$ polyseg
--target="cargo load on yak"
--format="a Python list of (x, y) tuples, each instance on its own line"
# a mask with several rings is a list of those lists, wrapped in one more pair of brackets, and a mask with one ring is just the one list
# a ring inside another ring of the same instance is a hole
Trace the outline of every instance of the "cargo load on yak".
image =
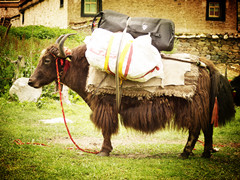
[[(98, 24), (98, 28), (94, 29), (91, 36), (86, 37), (85, 41), (87, 49), (85, 55), (90, 65), (89, 71), (89, 75), (87, 80), (86, 91), (99, 94), (116, 94), (118, 87), (117, 79), (126, 80), (121, 85), (121, 96), (138, 97), (153, 97), (165, 95), (170, 96), (180, 97), (188, 99), (192, 98), (196, 89), (196, 83), (198, 79), (198, 68), (195, 64), (199, 63), (199, 57), (187, 54), (179, 54), (165, 55), (159, 52), (159, 49), (172, 49), (174, 36), (174, 25), (172, 21), (166, 20), (162, 23), (162, 19), (156, 20), (156, 18), (131, 18), (127, 16), (108, 10), (100, 13), (101, 18)], [(140, 27), (133, 32), (138, 32), (139, 36), (132, 35), (132, 27)], [(152, 38), (157, 32), (160, 32), (159, 38)], [(160, 48), (155, 45), (160, 43), (164, 44)], [(142, 23), (142, 26), (138, 25)], [(158, 31), (156, 29), (158, 26)], [(154, 43), (154, 41), (159, 41)]]
[(126, 28), (126, 32), (131, 34), (134, 38), (136, 38), (140, 36), (149, 34), (151, 36), (152, 40), (152, 45), (156, 47), (159, 51), (170, 51), (173, 49), (174, 43), (175, 27), (174, 22), (168, 19), (153, 18), (143, 17), (130, 17), (124, 14), (119, 13), (111, 10), (104, 10), (94, 17), (92, 25), (92, 31), (94, 31), (95, 22), (97, 17), (101, 17), (98, 23), (98, 28), (102, 28), (108, 30), (112, 32), (123, 32)]
[(121, 102), (121, 97), (142, 98), (151, 99), (152, 97), (171, 96), (178, 97), (190, 100), (194, 95), (196, 90), (196, 86), (199, 76), (199, 67), (196, 65), (204, 66), (205, 64), (200, 62), (198, 56), (187, 54), (172, 54), (166, 55), (160, 52), (160, 50), (172, 50), (174, 39), (174, 24), (171, 20), (151, 18), (132, 18), (125, 15), (114, 12), (114, 11), (107, 10), (100, 13), (94, 18), (93, 23), (94, 24), (97, 16), (101, 17), (98, 23), (98, 28), (92, 27), (92, 35), (87, 37), (85, 41), (87, 49), (85, 55), (90, 65), (86, 85), (86, 90), (93, 94), (111, 94), (116, 95), (117, 110), (120, 106)]
[(141, 82), (145, 82), (154, 77), (164, 79), (163, 66), (159, 50), (172, 50), (174, 39), (174, 24), (171, 20), (151, 18), (132, 18), (122, 14), (110, 10), (106, 10), (101, 12), (93, 19), (93, 25), (96, 21), (96, 17), (101, 16), (97, 29), (92, 28), (93, 32), (92, 35), (87, 37), (84, 42), (87, 46), (86, 57), (90, 65), (107, 73), (115, 75), (117, 70), (120, 79)]
[(151, 37), (148, 35), (140, 36), (135, 39), (128, 33), (123, 34), (122, 32), (117, 33), (113, 33), (107, 30), (99, 28), (93, 32), (91, 36), (87, 37), (84, 42), (85, 42), (87, 46), (87, 50), (85, 55), (90, 65), (98, 69), (105, 71), (110, 74), (116, 74), (116, 64), (118, 56), (118, 51), (120, 55), (119, 58), (119, 70), (118, 72), (121, 79), (141, 82), (145, 82), (153, 77), (163, 78), (163, 67), (160, 55), (158, 51), (155, 47), (151, 45)]

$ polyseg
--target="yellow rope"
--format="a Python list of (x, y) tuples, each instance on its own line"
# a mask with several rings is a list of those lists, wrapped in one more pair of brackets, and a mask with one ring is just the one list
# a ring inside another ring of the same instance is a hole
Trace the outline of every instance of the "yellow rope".
[(111, 36), (107, 50), (105, 59), (104, 68), (107, 73), (110, 73), (108, 69), (109, 59), (111, 51), (111, 49), (113, 42), (114, 36)]

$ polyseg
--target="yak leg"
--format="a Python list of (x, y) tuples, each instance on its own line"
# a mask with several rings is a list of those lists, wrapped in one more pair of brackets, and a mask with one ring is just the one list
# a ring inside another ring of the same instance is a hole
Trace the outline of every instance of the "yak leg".
[(104, 139), (103, 142), (101, 150), (98, 155), (99, 156), (109, 156), (109, 155), (113, 148), (112, 149), (111, 139), (111, 135), (107, 134), (103, 134)]
[(195, 131), (193, 131), (189, 129), (189, 135), (188, 140), (183, 151), (183, 153), (181, 153), (181, 157), (185, 159), (189, 157), (190, 154), (192, 154), (192, 151), (198, 139), (200, 133), (200, 129), (199, 129)]
[(204, 130), (203, 130), (205, 142), (204, 147), (204, 151), (202, 155), (202, 157), (206, 158), (210, 158), (211, 156), (211, 152), (216, 150), (213, 149), (213, 138), (212, 140), (213, 132), (213, 125), (209, 125), (209, 127)]

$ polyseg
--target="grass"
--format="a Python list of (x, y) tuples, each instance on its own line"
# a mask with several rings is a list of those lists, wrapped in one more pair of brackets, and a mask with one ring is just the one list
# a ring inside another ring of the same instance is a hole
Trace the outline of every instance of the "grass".
[[(200, 157), (204, 147), (199, 142), (196, 145), (195, 155), (186, 160), (179, 159), (178, 156), (182, 151), (187, 139), (187, 132), (179, 132), (172, 130), (167, 130), (158, 132), (152, 135), (146, 135), (121, 127), (118, 135), (114, 136), (112, 141), (114, 149), (110, 157), (99, 157), (95, 155), (83, 153), (77, 150), (70, 150), (66, 148), (74, 146), (69, 139), (64, 124), (44, 124), (38, 120), (60, 117), (62, 116), (59, 102), (52, 100), (46, 100), (40, 108), (34, 103), (21, 103), (0, 98), (0, 169), (1, 179), (240, 179), (240, 173), (239, 163), (240, 157), (239, 149), (240, 139), (239, 131), (240, 123), (240, 108), (237, 108), (236, 119), (224, 127), (214, 129), (214, 142), (220, 149), (218, 153), (213, 154), (212, 159), (204, 159)], [(66, 117), (74, 122), (69, 127), (73, 137), (80, 146), (85, 148), (100, 149), (102, 140), (101, 133), (95, 129), (93, 125), (89, 120), (90, 109), (81, 101), (70, 106), (64, 105), (65, 109)], [(27, 145), (18, 145), (12, 141), (20, 139), (24, 142), (37, 142), (46, 144), (49, 146)], [(199, 139), (203, 140), (203, 134)]]

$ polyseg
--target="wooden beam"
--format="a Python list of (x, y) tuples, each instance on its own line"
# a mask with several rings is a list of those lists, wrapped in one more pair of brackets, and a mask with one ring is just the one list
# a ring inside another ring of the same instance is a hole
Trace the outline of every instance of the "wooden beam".
[(19, 6), (19, 1), (12, 1), (14, 2), (6, 1), (0, 1), (0, 8), (18, 8)]
[(19, 11), (21, 12), (25, 11), (25, 10), (30, 8), (31, 7), (32, 7), (41, 2), (45, 0), (27, 0), (25, 1), (21, 3), (20, 3), (19, 7)]

